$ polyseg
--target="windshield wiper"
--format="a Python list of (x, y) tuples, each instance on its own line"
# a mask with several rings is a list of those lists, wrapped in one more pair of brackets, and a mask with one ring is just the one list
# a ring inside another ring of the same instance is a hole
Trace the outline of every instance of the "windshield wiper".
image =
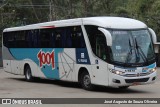
[[(135, 42), (136, 48), (138, 53), (140, 53), (140, 55), (141, 55), (143, 60), (147, 63), (148, 63), (148, 59), (147, 58), (142, 50), (142, 48), (138, 45), (137, 40), (135, 37)], [(141, 51), (139, 51), (139, 50), (140, 50)]]
[(126, 58), (124, 66), (125, 64), (126, 66), (128, 62), (130, 59), (131, 54), (132, 56), (133, 45), (132, 47), (131, 42), (129, 38), (129, 45), (130, 49), (128, 53)]

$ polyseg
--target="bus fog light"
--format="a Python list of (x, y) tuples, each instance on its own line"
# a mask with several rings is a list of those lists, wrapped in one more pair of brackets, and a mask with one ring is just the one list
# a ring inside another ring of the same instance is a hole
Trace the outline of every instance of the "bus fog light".
[(114, 79), (113, 78), (112, 82), (117, 83), (121, 83), (120, 80)]

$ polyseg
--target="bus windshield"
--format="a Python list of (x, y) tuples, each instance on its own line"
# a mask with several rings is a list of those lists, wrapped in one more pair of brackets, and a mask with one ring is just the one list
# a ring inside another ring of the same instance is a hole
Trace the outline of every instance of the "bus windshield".
[(111, 55), (111, 61), (119, 63), (130, 64), (128, 63), (132, 64), (143, 63), (148, 63), (148, 61), (152, 61), (155, 60), (154, 50), (150, 34), (148, 30), (144, 30), (144, 29), (142, 30), (112, 30), (111, 32), (112, 36), (112, 40), (113, 42), (111, 47), (110, 57)]

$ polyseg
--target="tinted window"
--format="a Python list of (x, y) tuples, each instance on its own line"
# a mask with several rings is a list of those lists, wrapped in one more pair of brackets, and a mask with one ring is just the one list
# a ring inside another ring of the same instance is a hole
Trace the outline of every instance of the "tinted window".
[(100, 58), (104, 60), (106, 60), (107, 50), (107, 46), (106, 39), (104, 35), (101, 31), (99, 31), (97, 26), (85, 26), (87, 33), (91, 46), (93, 53)]
[(85, 48), (85, 43), (82, 31), (80, 26), (76, 26), (72, 27), (65, 27), (50, 29), (41, 29), (29, 30), (23, 31), (11, 32), (7, 32), (2, 35), (4, 35), (3, 40), (4, 40), (4, 44), (6, 47), (13, 48), (48, 48)]
[(25, 35), (25, 31), (22, 31), (18, 32), (14, 32), (4, 33), (4, 45), (8, 47), (26, 47)]

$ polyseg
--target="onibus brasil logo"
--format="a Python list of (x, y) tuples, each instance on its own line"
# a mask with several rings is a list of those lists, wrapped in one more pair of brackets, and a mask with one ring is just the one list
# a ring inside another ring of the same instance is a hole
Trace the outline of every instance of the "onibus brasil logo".
[(42, 49), (38, 52), (37, 57), (39, 61), (39, 65), (41, 68), (45, 65), (46, 65), (50, 66), (51, 64), (52, 68), (53, 70), (55, 67), (55, 63), (54, 65), (55, 59), (54, 54), (55, 56), (54, 50), (51, 51), (53, 52), (46, 52), (42, 51)]

